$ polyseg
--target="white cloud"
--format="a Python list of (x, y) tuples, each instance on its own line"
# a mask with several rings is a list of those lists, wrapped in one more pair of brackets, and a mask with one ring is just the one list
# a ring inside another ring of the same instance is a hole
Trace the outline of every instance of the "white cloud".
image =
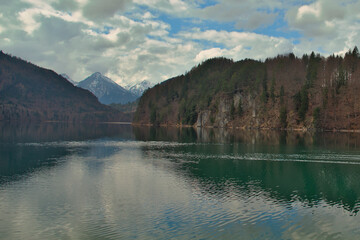
[(324, 54), (338, 53), (353, 47), (358, 44), (360, 25), (360, 17), (355, 10), (360, 8), (360, 1), (349, 1), (319, 0), (310, 4), (294, 7), (287, 12), (286, 19), (288, 22), (291, 29), (299, 31), (305, 36), (300, 38), (300, 42), (296, 47), (298, 52), (309, 52), (313, 50), (317, 51), (320, 50), (324, 51)]
[(19, 13), (19, 20), (23, 23), (23, 27), (25, 31), (29, 34), (30, 34), (41, 25), (41, 24), (34, 19), (34, 16), (40, 13), (41, 12), (37, 9), (28, 9)]
[(306, 18), (307, 15), (314, 15), (315, 17), (319, 17), (320, 15), (320, 9), (321, 7), (319, 3), (314, 3), (316, 4), (309, 5), (305, 5), (298, 8), (296, 18), (298, 20), (302, 20), (300, 19)]
[(268, 13), (264, 11), (258, 10), (266, 6), (259, 6), (256, 2), (242, 1), (231, 2), (223, 1), (218, 4), (201, 9), (195, 10), (195, 14), (201, 18), (209, 20), (215, 20), (223, 22), (235, 22), (237, 27), (240, 29), (255, 29), (261, 26), (265, 26), (270, 25), (275, 21), (276, 14), (272, 13)]
[[(12, 1), (0, 0), (0, 39), (1, 47), (5, 51), (61, 73), (65, 72), (74, 79), (79, 81), (97, 70), (104, 73), (120, 83), (129, 84), (147, 79), (155, 83), (185, 72), (198, 63), (208, 58), (219, 56), (223, 56), (239, 60), (245, 58), (263, 59), (292, 51), (298, 54), (320, 49), (326, 53), (346, 51), (354, 46), (360, 38), (360, 1), (345, 1), (339, 2), (334, 0), (302, 1), (300, 5), (297, 0), (242, 1), (234, 0), (218, 0), (211, 6), (201, 7), (198, 0), (107, 0), (103, 1), (85, 0), (32, 0)], [(286, 21), (289, 26), (281, 26), (282, 31), (291, 30), (299, 32), (302, 36), (289, 39), (278, 37), (279, 30), (273, 28), (265, 34), (261, 34), (262, 30), (278, 20)], [(223, 25), (233, 27), (221, 29)], [(293, 44), (294, 39), (300, 43)], [(277, 37), (270, 34), (275, 32)]]
[(42, 23), (36, 19), (42, 16), (48, 17), (56, 17), (62, 19), (66, 21), (75, 23), (80, 22), (86, 24), (90, 26), (94, 26), (94, 23), (85, 19), (79, 11), (75, 11), (71, 13), (59, 11), (56, 10), (50, 5), (48, 3), (41, 0), (25, 0), (32, 5), (32, 7), (18, 12), (18, 20), (22, 21), (23, 28), (28, 34), (32, 34), (34, 30), (38, 29)]
[(135, 4), (143, 5), (156, 10), (168, 13), (182, 17), (186, 16), (188, 15), (190, 10), (192, 9), (190, 3), (189, 5), (186, 1), (178, 0), (133, 0)]
[(224, 49), (216, 48), (212, 48), (210, 49), (204, 50), (197, 54), (195, 58), (196, 63), (197, 62), (200, 62), (205, 60), (211, 58), (217, 57), (225, 55), (225, 51)]
[(210, 41), (219, 44), (223, 44), (225, 48), (213, 48), (202, 51), (195, 57), (196, 61), (204, 60), (208, 57), (220, 56), (221, 55), (238, 60), (244, 58), (248, 58), (263, 59), (277, 55), (278, 54), (293, 52), (293, 44), (289, 40), (282, 38), (268, 37), (268, 36), (247, 32), (233, 32), (209, 30), (203, 32), (197, 29), (192, 32), (185, 32), (178, 34), (187, 39)]
[(188, 10), (188, 8), (187, 4), (184, 4), (186, 3), (180, 0), (169, 0), (170, 4), (176, 9), (179, 9), (180, 11), (184, 11)]
[[(129, 82), (136, 82), (142, 80), (148, 80), (154, 82), (154, 83), (165, 80), (164, 76), (175, 76), (183, 73), (194, 65), (193, 59), (194, 57), (194, 49), (196, 53), (199, 50), (191, 43), (177, 44), (151, 39), (147, 39), (139, 46), (129, 51), (119, 48), (112, 49), (114, 56), (118, 56), (117, 59), (118, 64), (112, 67), (109, 75), (114, 76), (115, 80), (122, 83)], [(127, 77), (126, 81), (120, 77), (116, 78), (115, 76)]]
[[(73, 7), (73, 12), (65, 12), (56, 10), (54, 6), (57, 1), (48, 2), (37, 0), (29, 0), (31, 7), (19, 11), (19, 20), (23, 23), (28, 36), (22, 39), (18, 37), (16, 44), (21, 47), (7, 47), (11, 52), (43, 66), (52, 68), (59, 72), (65, 72), (76, 80), (81, 80), (94, 71), (99, 71), (110, 76), (120, 83), (127, 84), (144, 80), (149, 80), (155, 83), (164, 80), (165, 77), (179, 75), (190, 69), (195, 64), (207, 58), (222, 55), (236, 59), (247, 57), (261, 58), (270, 52), (264, 50), (262, 44), (280, 43), (279, 39), (274, 39), (258, 34), (209, 30), (186, 33), (181, 33), (175, 36), (170, 36), (171, 25), (160, 20), (149, 11), (140, 13), (144, 18), (133, 18), (122, 15), (121, 11), (136, 7), (131, 5), (129, 1), (120, 1), (118, 6), (110, 10), (112, 2), (102, 8), (99, 13), (92, 15), (91, 11), (96, 9), (99, 3), (91, 1), (77, 1), (75, 5), (70, 1), (57, 8)], [(188, 11), (193, 13), (197, 11), (194, 4), (178, 0), (174, 1), (155, 0), (149, 1), (135, 0), (136, 4), (142, 4), (152, 8), (157, 8), (161, 11), (179, 14)], [(219, 44), (224, 44), (223, 48), (210, 48), (196, 41), (206, 39)], [(268, 47), (274, 52), (292, 48), (285, 44), (280, 44), (284, 49)], [(25, 51), (26, 47), (37, 51)]]
[(86, 17), (91, 20), (98, 21), (102, 21), (112, 17), (119, 11), (121, 12), (125, 11), (128, 6), (130, 5), (131, 1), (132, 0), (104, 0), (100, 1), (96, 0), (88, 0), (83, 9), (83, 15)]
[(155, 17), (149, 12), (147, 12), (143, 14), (142, 17), (144, 19), (151, 19)]

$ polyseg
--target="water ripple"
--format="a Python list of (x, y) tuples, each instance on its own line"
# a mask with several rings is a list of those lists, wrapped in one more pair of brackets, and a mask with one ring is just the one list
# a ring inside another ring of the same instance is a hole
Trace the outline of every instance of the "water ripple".
[[(321, 239), (342, 238), (349, 239), (359, 236), (358, 222), (360, 218), (357, 213), (360, 207), (360, 179), (359, 172), (360, 158), (356, 153), (333, 152), (329, 150), (309, 152), (297, 151), (286, 153), (266, 151), (261, 152), (234, 150), (226, 144), (219, 144), (129, 141), (112, 141), (107, 139), (99, 141), (72, 141), (18, 144), (31, 148), (35, 148), (47, 159), (46, 148), (65, 148), (67, 156), (49, 154), (56, 159), (67, 159), (51, 167), (32, 172), (18, 181), (0, 187), (0, 235), (10, 239), (36, 238), (41, 239), (210, 239)], [(110, 153), (90, 155), (90, 151)], [(84, 148), (84, 151), (70, 152), (75, 148)], [(219, 151), (213, 146), (222, 147)]]

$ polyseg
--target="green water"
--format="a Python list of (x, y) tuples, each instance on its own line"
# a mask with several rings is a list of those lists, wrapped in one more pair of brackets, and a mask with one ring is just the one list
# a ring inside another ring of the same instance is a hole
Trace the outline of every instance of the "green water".
[(360, 135), (347, 133), (291, 133), (271, 131), (230, 131), (218, 129), (190, 129), (134, 127), (114, 124), (80, 125), (48, 123), (37, 125), (0, 124), (0, 239), (356, 239), (360, 237), (360, 218), (358, 214), (360, 207)]

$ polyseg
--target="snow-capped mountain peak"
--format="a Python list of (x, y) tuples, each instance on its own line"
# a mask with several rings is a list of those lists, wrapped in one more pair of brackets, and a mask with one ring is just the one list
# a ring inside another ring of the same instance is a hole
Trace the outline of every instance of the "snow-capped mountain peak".
[(141, 82), (131, 86), (128, 86), (128, 90), (134, 94), (138, 96), (141, 96), (144, 92), (144, 91), (153, 86), (154, 85), (149, 82), (150, 81), (145, 80)]
[(89, 78), (95, 79), (93, 80), (96, 81), (106, 81), (113, 84), (118, 84), (114, 82), (114, 81), (100, 73), (101, 72), (96, 72), (92, 74)]
[(77, 85), (80, 87), (86, 89), (92, 92), (99, 100), (101, 102), (105, 104), (116, 103), (125, 103), (130, 102), (136, 100), (137, 96), (129, 91), (125, 89), (109, 78), (105, 76), (98, 72), (97, 72), (82, 81)]

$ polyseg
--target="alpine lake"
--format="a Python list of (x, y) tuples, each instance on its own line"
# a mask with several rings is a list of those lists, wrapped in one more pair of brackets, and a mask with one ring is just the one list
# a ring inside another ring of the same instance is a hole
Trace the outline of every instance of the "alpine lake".
[(262, 131), (258, 130), (172, 128), (137, 127), (125, 124), (81, 124), (48, 123), (20, 125), (2, 123), (0, 129), (0, 239), (202, 239), (360, 239), (360, 133), (330, 133)]

